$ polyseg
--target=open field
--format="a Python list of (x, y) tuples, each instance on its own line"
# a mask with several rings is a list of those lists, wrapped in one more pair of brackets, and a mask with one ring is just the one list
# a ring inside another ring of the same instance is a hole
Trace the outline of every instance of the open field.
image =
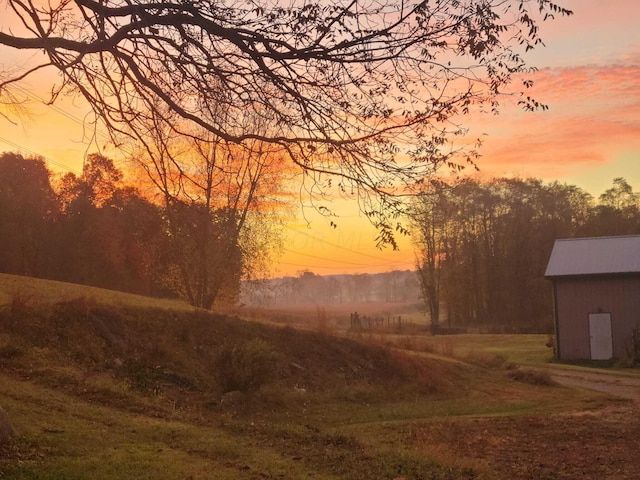
[[(316, 399), (281, 405), (277, 413), (258, 408), (231, 408), (197, 416), (180, 408), (173, 411), (161, 404), (167, 399), (156, 399), (155, 410), (133, 412), (62, 391), (2, 376), (4, 388), (0, 397), (21, 436), (0, 457), (1, 478), (86, 479), (194, 478), (203, 479), (312, 478), (322, 479), (397, 478), (428, 479), (633, 478), (640, 426), (629, 404), (618, 404), (606, 410), (604, 398), (588, 399), (580, 394), (569, 403), (556, 397), (567, 392), (560, 388), (554, 395), (544, 391), (540, 405), (500, 395), (478, 409), (479, 398), (449, 402), (442, 399), (420, 405), (403, 403), (367, 404), (358, 401), (318, 403)], [(592, 446), (587, 453), (581, 442), (587, 442)], [(604, 464), (592, 462), (594, 458), (605, 459)], [(511, 395), (520, 396), (517, 389), (511, 389)]]
[[(544, 336), (504, 336), (464, 335), (448, 337), (378, 333), (336, 336), (267, 325), (199, 312), (135, 306), (124, 302), (102, 301), (98, 290), (90, 301), (72, 291), (56, 299), (48, 288), (48, 308), (34, 298), (24, 305), (14, 304), (0, 310), (0, 406), (5, 410), (18, 434), (11, 443), (0, 447), (0, 478), (23, 479), (324, 479), (493, 479), (634, 479), (640, 464), (640, 412), (636, 402), (586, 389), (559, 386), (545, 370), (549, 353)], [(242, 384), (241, 392), (227, 393), (247, 371), (261, 373), (263, 382)]]

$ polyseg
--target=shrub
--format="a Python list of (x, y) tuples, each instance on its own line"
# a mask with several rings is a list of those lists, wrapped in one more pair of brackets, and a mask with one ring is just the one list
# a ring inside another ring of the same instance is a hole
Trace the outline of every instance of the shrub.
[(464, 359), (467, 362), (478, 366), (491, 369), (492, 368), (496, 369), (505, 366), (506, 361), (507, 361), (506, 357), (500, 354), (480, 353), (473, 353), (465, 356)]
[(15, 289), (11, 294), (10, 301), (8, 305), (9, 311), (15, 315), (19, 314), (23, 314), (28, 308), (34, 297), (34, 293), (28, 293), (19, 289)]
[(556, 382), (552, 379), (551, 375), (548, 371), (544, 370), (521, 369), (517, 368), (513, 368), (507, 371), (507, 377), (517, 381), (534, 385), (549, 386), (556, 385)]
[(121, 368), (120, 375), (124, 377), (134, 389), (141, 391), (159, 393), (161, 386), (166, 386), (171, 385), (190, 390), (196, 388), (196, 381), (186, 376), (169, 369), (158, 366), (153, 367), (131, 360), (127, 360)]
[(249, 392), (256, 391), (272, 379), (275, 369), (277, 356), (272, 346), (260, 339), (252, 339), (240, 344), (228, 345), (223, 345), (217, 355), (216, 372), (218, 383), (224, 392), (236, 391)]

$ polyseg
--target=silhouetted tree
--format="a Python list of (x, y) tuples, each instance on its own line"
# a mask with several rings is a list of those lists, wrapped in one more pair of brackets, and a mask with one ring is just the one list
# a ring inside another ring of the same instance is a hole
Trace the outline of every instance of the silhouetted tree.
[(112, 244), (115, 238), (110, 232), (111, 226), (107, 224), (101, 207), (117, 189), (122, 178), (122, 174), (114, 165), (111, 159), (98, 154), (91, 154), (86, 157), (80, 177), (70, 172), (64, 175), (58, 188), (60, 202), (62, 207), (59, 247), (62, 254), (59, 268), (61, 277), (69, 281), (113, 288), (114, 266), (108, 263), (106, 252), (113, 251)]
[[(397, 219), (392, 215), (403, 206), (395, 193), (405, 193), (443, 164), (456, 168), (475, 160), (475, 149), (460, 149), (466, 130), (458, 125), (470, 111), (498, 110), (503, 95), (518, 94), (518, 102), (526, 109), (545, 108), (525, 93), (532, 82), (527, 80), (514, 89), (513, 83), (531, 70), (521, 53), (541, 45), (540, 22), (572, 13), (549, 0), (390, 1), (366, 3), (348, 1), (283, 3), (272, 0), (214, 3), (203, 0), (133, 0), (122, 3), (114, 0), (77, 0), (51, 4), (4, 0), (7, 5), (0, 24), (0, 46), (45, 54), (43, 64), (31, 69), (26, 67), (0, 83), (0, 90), (49, 65), (57, 70), (62, 78), (52, 97), (66, 90), (82, 95), (118, 141), (124, 136), (144, 138), (151, 117), (179, 135), (206, 141), (201, 131), (237, 145), (256, 140), (280, 147), (290, 161), (307, 173), (317, 187), (308, 193), (318, 199), (332, 186), (359, 199), (361, 207), (380, 231), (379, 241), (394, 243)], [(236, 120), (247, 112), (268, 120), (270, 129), (255, 132)], [(12, 22), (21, 23), (24, 28), (11, 30)], [(220, 121), (220, 111), (231, 121)], [(327, 177), (337, 177), (337, 182), (327, 182)]]
[(448, 237), (446, 228), (450, 227), (454, 212), (452, 211), (453, 205), (449, 198), (448, 186), (438, 183), (434, 183), (431, 189), (418, 197), (414, 206), (414, 217), (416, 221), (414, 225), (414, 242), (420, 246), (416, 267), (420, 282), (423, 299), (428, 308), (432, 325), (437, 325), (440, 321), (440, 311), (441, 265), (445, 259)]
[(433, 317), (437, 314), (437, 310), (444, 307), (449, 321), (460, 325), (473, 324), (513, 331), (525, 328), (544, 328), (550, 318), (549, 287), (543, 276), (555, 239), (570, 237), (583, 230), (591, 218), (591, 197), (576, 187), (552, 183), (546, 185), (535, 179), (495, 179), (487, 183), (468, 179), (450, 184), (441, 184), (414, 202), (416, 238), (418, 250), (418, 272), (425, 299)]
[[(167, 233), (167, 241), (163, 249), (162, 262), (163, 273), (162, 280), (169, 289), (177, 292), (193, 305), (203, 308), (210, 308), (219, 297), (224, 297), (226, 303), (233, 304), (239, 294), (240, 282), (242, 271), (242, 252), (235, 235), (238, 220), (233, 211), (225, 209), (210, 210), (200, 203), (186, 203), (175, 201), (165, 209), (165, 225)], [(201, 261), (207, 261), (203, 269)]]
[(57, 255), (51, 240), (51, 233), (54, 226), (54, 221), (58, 208), (55, 195), (50, 182), (50, 173), (42, 158), (26, 158), (16, 153), (3, 153), (0, 157), (0, 272), (34, 276), (46, 276), (50, 274), (51, 266), (51, 257)]
[[(164, 207), (166, 227), (173, 242), (172, 265), (167, 268), (166, 280), (175, 288), (179, 289), (190, 304), (206, 309), (226, 298), (225, 302), (235, 300), (240, 287), (240, 279), (264, 268), (271, 250), (277, 242), (277, 222), (267, 214), (277, 210), (276, 200), (282, 183), (282, 152), (275, 150), (263, 141), (251, 140), (239, 146), (202, 131), (201, 138), (178, 136), (155, 116), (148, 120), (147, 135), (138, 138), (145, 150), (134, 156), (134, 160), (145, 171)], [(259, 128), (255, 123), (263, 120), (246, 116), (242, 119), (236, 117), (233, 122), (243, 122), (256, 132)], [(223, 119), (225, 112), (217, 112), (219, 121), (232, 121)], [(176, 118), (174, 125), (180, 122), (180, 118)]]
[(624, 178), (617, 177), (613, 181), (613, 186), (600, 195), (598, 204), (590, 212), (588, 221), (582, 230), (585, 235), (590, 236), (640, 234), (640, 194), (633, 192), (632, 188)]
[(105, 200), (100, 211), (100, 227), (99, 235), (103, 235), (109, 240), (100, 243), (101, 254), (112, 275), (111, 279), (101, 278), (102, 284), (111, 288), (140, 294), (153, 295), (162, 293), (161, 284), (160, 260), (166, 233), (164, 227), (161, 208), (145, 199), (132, 187), (121, 187), (112, 192), (111, 197)]

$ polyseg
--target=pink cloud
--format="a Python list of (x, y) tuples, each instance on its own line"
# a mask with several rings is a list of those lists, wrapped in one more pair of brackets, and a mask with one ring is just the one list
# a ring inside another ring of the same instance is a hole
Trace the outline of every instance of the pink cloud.
[(545, 69), (534, 75), (535, 85), (531, 90), (531, 95), (549, 105), (549, 110), (535, 113), (522, 112), (515, 107), (503, 109), (501, 115), (494, 117), (471, 118), (472, 132), (488, 132), (479, 165), (484, 172), (501, 174), (509, 171), (548, 178), (574, 170), (581, 165), (605, 165), (622, 152), (640, 152), (640, 54), (628, 55), (628, 64), (594, 65)]

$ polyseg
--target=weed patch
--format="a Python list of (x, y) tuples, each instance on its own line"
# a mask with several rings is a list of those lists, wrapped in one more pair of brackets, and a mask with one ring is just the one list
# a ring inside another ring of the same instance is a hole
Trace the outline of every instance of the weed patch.
[(0, 406), (0, 446), (4, 446), (14, 437), (15, 433), (11, 423), (8, 416)]
[(16, 288), (11, 293), (9, 302), (6, 306), (12, 315), (19, 315), (24, 313), (28, 309), (29, 305), (33, 302), (35, 295), (34, 293), (29, 293), (22, 289)]
[(239, 391), (244, 392), (255, 392), (262, 386), (270, 382), (274, 377), (274, 373), (277, 357), (275, 350), (270, 344), (260, 339), (251, 339), (239, 344), (225, 345), (219, 350), (216, 361), (216, 376), (223, 392)]
[(470, 470), (444, 466), (413, 451), (409, 451), (398, 446), (391, 450), (379, 448), (353, 436), (328, 432), (311, 425), (304, 425), (292, 427), (283, 427), (264, 423), (249, 425), (227, 425), (234, 433), (253, 438), (259, 444), (267, 442), (282, 456), (291, 458), (305, 466), (306, 470), (315, 472), (323, 478), (360, 479), (394, 479), (399, 477), (406, 478), (442, 480), (469, 480), (477, 478), (476, 474)]
[(500, 354), (495, 354), (482, 352), (480, 353), (470, 353), (466, 355), (463, 359), (468, 363), (479, 366), (484, 368), (497, 369), (503, 367), (508, 359), (504, 355)]
[(507, 370), (506, 376), (513, 380), (533, 385), (548, 386), (553, 386), (557, 384), (552, 378), (550, 373), (546, 370), (522, 369), (517, 367), (513, 367)]
[(127, 379), (133, 388), (145, 392), (152, 392), (159, 394), (163, 386), (167, 385), (177, 386), (185, 389), (192, 390), (196, 387), (195, 381), (185, 376), (159, 366), (152, 367), (132, 361), (126, 361), (120, 371), (120, 375)]

